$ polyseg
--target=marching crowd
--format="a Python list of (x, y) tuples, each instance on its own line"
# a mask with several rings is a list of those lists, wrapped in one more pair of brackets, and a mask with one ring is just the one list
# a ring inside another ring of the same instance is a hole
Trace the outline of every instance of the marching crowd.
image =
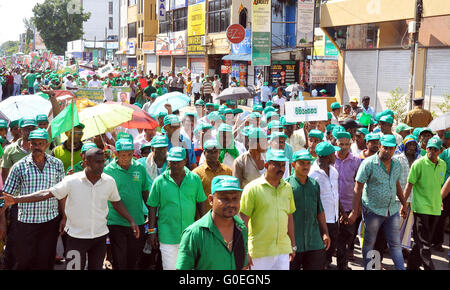
[[(222, 88), (218, 77), (198, 76), (194, 81), (179, 74), (141, 76), (127, 73), (122, 76), (110, 75), (102, 80), (95, 76), (83, 82), (77, 75), (29, 71), (24, 77), (25, 94), (43, 90), (54, 101), (54, 90), (87, 87), (103, 87), (108, 102), (107, 88), (111, 86), (130, 86), (132, 90), (130, 102), (146, 109), (160, 96), (171, 91), (188, 92), (196, 110), (183, 113), (166, 105), (167, 111), (153, 116), (160, 126), (154, 129), (116, 129), (82, 142), (84, 125), (80, 124), (65, 133), (67, 140), (60, 144), (51, 141), (47, 132), (49, 121), (46, 115), (0, 122), (0, 139), (4, 152), (1, 162), (3, 184), (0, 213), (0, 240), (4, 240), (3, 269), (54, 269), (58, 238), (62, 240), (65, 255), (75, 250), (81, 255), (80, 269), (138, 269), (170, 269), (229, 270), (242, 269), (269, 270), (332, 269), (332, 256), (337, 258), (337, 270), (349, 270), (356, 240), (362, 242), (363, 268), (370, 269), (373, 249), (383, 256), (387, 247), (396, 269), (434, 269), (431, 251), (441, 251), (449, 214), (450, 128), (434, 132), (427, 127), (433, 118), (423, 107), (423, 99), (416, 99), (414, 109), (394, 127), (396, 113), (390, 110), (375, 112), (368, 97), (350, 99), (348, 106), (333, 102), (327, 120), (292, 123), (287, 121), (284, 110), (285, 93), (282, 87), (276, 88), (275, 95), (265, 93), (262, 86), (257, 101), (249, 111), (239, 108), (235, 99), (213, 103), (213, 93), (218, 94)], [(17, 94), (14, 77), (11, 93), (7, 76), (7, 96)], [(70, 167), (72, 148), (74, 167)], [(361, 122), (369, 114), (369, 123)]]

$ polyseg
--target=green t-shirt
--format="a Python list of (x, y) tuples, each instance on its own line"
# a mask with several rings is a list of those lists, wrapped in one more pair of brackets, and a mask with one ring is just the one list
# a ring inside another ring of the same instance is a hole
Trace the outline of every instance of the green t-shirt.
[(450, 175), (450, 148), (447, 148), (447, 149), (443, 151), (443, 153), (438, 157), (445, 161), (447, 167), (445, 177), (444, 183)]
[(34, 73), (30, 73), (25, 76), (25, 80), (29, 81), (28, 82), (28, 88), (32, 88), (33, 87), (36, 80), (36, 74)]
[(442, 200), (440, 192), (441, 192), (441, 186), (445, 178), (446, 168), (446, 164), (442, 159), (438, 158), (438, 163), (437, 165), (430, 161), (431, 160), (426, 156), (417, 160), (412, 164), (408, 179), (409, 183), (413, 184), (412, 211), (420, 214), (437, 215), (437, 216), (441, 215), (441, 210)]
[[(77, 163), (73, 166), (74, 172), (72, 173), (75, 173), (83, 171), (84, 169), (82, 165), (82, 161), (81, 161)], [(72, 169), (72, 168), (70, 165), (69, 167), (66, 171), (66, 175), (68, 172), (68, 171)]]
[(149, 86), (144, 89), (144, 93), (149, 97), (152, 95), (150, 94), (156, 93), (156, 88), (152, 86)]
[(316, 180), (308, 177), (306, 183), (302, 184), (295, 175), (292, 175), (285, 180), (292, 186), (296, 211), (293, 213), (296, 245), (297, 247), (297, 252), (304, 252), (324, 249), (324, 245), (321, 236), (319, 224), (317, 218), (317, 214), (324, 212), (320, 197), (320, 187)]
[(179, 244), (183, 231), (195, 221), (196, 205), (198, 203), (204, 202), (206, 198), (200, 177), (185, 167), (185, 176), (179, 188), (170, 175), (170, 169), (166, 171), (155, 179), (152, 186), (147, 203), (150, 207), (154, 207), (158, 208), (158, 230), (160, 242), (166, 244)]
[[(234, 253), (228, 249), (222, 235), (212, 220), (212, 209), (200, 219), (186, 229), (183, 233), (181, 240), (177, 258), (176, 269), (181, 270), (236, 270)], [(244, 267), (247, 263), (247, 250), (248, 232), (242, 220), (237, 215), (233, 217), (235, 224), (241, 231), (244, 243), (244, 258), (245, 256)]]
[[(109, 175), (114, 178), (122, 202), (131, 216), (133, 218), (137, 225), (143, 225), (145, 222), (143, 204), (142, 206), (143, 200), (142, 191), (149, 191), (149, 183), (145, 167), (144, 167), (135, 160), (132, 160), (130, 167), (126, 170), (117, 164), (117, 160), (113, 160), (104, 170), (104, 173)], [(118, 213), (108, 201), (109, 211), (106, 224), (111, 225), (130, 226), (129, 222)]]
[(22, 143), (22, 137), (15, 142), (7, 146), (4, 150), (4, 154), (1, 159), (0, 167), (5, 168), (12, 168), (13, 165), (24, 157), (31, 153), (30, 152), (26, 152), (18, 145)]
[[(53, 152), (53, 156), (59, 159), (63, 162), (64, 166), (64, 170), (65, 168), (66, 172), (71, 165), (71, 151), (67, 149), (63, 144), (60, 145), (54, 148)], [(76, 148), (77, 149), (76, 151), (74, 147), (73, 162), (75, 164), (79, 162), (82, 161), (81, 155), (81, 145), (80, 148)]]

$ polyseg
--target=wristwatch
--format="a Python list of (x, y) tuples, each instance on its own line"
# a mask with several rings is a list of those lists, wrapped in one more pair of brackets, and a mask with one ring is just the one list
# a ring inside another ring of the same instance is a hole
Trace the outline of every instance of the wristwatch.
[(292, 249), (295, 253), (297, 250), (297, 246), (293, 246)]

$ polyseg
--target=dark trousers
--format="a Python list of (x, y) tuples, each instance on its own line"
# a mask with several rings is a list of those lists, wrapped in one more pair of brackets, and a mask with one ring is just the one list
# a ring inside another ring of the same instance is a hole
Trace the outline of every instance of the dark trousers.
[(414, 213), (414, 219), (413, 232), (414, 244), (410, 255), (408, 259), (408, 263), (407, 270), (418, 270), (422, 264), (425, 270), (435, 270), (434, 265), (431, 259), (431, 243), (434, 231), (439, 219), (439, 216), (430, 215)]
[[(435, 229), (432, 242), (433, 245), (441, 245), (444, 243), (444, 239), (445, 225), (446, 220), (450, 218), (450, 196), (447, 196), (443, 201), (443, 211), (442, 211)], [(450, 240), (449, 242), (449, 247), (450, 245)]]
[(197, 102), (198, 98), (199, 100), (201, 96), (200, 97), (200, 93), (194, 93), (194, 104), (196, 100)]
[(331, 242), (329, 249), (326, 252), (326, 265), (330, 264), (332, 261), (332, 257), (336, 249), (337, 245), (337, 241), (339, 230), (339, 226), (338, 222), (334, 223), (327, 223), (327, 226)]
[(352, 253), (354, 250), (354, 246), (356, 239), (356, 237), (358, 233), (359, 226), (362, 220), (362, 216), (361, 216), (357, 218), (354, 224), (355, 226), (353, 236), (352, 242), (349, 249)]
[(324, 250), (311, 250), (313, 251), (300, 252), (296, 252), (294, 260), (290, 264), (290, 270), (324, 270), (325, 259), (326, 253)]
[(111, 244), (112, 258), (113, 259), (112, 264), (114, 270), (133, 270), (137, 269), (137, 263), (142, 254), (145, 243), (145, 232), (144, 225), (139, 226), (140, 234), (139, 239), (136, 239), (131, 228), (132, 227), (119, 226), (115, 225), (108, 226), (110, 232), (109, 235)]
[[(348, 254), (350, 251), (354, 238), (355, 228), (355, 224), (351, 225), (340, 223), (336, 245), (337, 249), (337, 265), (338, 269), (346, 269), (348, 264)], [(347, 212), (348, 215), (351, 212)]]
[[(69, 252), (74, 250), (79, 252), (80, 256), (80, 265), (76, 265), (78, 270), (84, 270), (86, 265), (86, 255), (88, 262), (88, 270), (102, 270), (104, 260), (106, 252), (106, 235), (97, 238), (91, 239), (81, 239), (72, 237), (66, 234), (67, 240), (67, 251), (70, 256), (71, 253)], [(70, 265), (70, 261), (68, 261), (68, 266)]]
[(212, 102), (212, 98), (211, 94), (204, 94), (203, 97), (203, 99), (205, 103), (210, 102)]
[(17, 246), (16, 241), (17, 241), (18, 209), (18, 204), (12, 206), (8, 209), (9, 213), (8, 214), (8, 220), (9, 220), (7, 228), (7, 239), (5, 247), (4, 256), (4, 269), (8, 270), (12, 270), (16, 263), (16, 259), (15, 250)]
[(18, 270), (53, 270), (55, 261), (57, 240), (59, 233), (59, 226), (60, 218), (59, 216), (45, 223), (26, 223), (18, 222), (17, 229), (17, 237), (16, 241), (17, 247), (15, 251), (16, 257), (16, 265), (14, 268)]

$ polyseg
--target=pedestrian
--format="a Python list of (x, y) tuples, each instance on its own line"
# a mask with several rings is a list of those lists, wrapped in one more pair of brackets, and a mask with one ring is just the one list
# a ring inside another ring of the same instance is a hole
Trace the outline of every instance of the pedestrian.
[[(172, 147), (167, 158), (169, 169), (155, 179), (153, 183), (147, 203), (149, 207), (149, 230), (150, 234), (147, 242), (155, 249), (159, 248), (161, 251), (163, 270), (174, 270), (176, 263), (180, 241), (183, 231), (194, 222), (196, 207), (201, 217), (205, 212), (203, 203), (206, 199), (200, 177), (186, 168), (186, 150), (181, 147)], [(158, 210), (158, 221), (156, 221), (156, 214)]]
[(145, 167), (148, 175), (152, 181), (153, 181), (167, 170), (168, 166), (167, 165), (167, 157), (169, 142), (167, 136), (159, 135), (160, 136), (155, 136), (152, 140), (150, 144), (152, 149), (146, 160)]
[(427, 148), (428, 142), (433, 136), (434, 135), (431, 129), (427, 127), (423, 127), (418, 129), (418, 140), (420, 144), (421, 150), (420, 154), (423, 156), (427, 155)]
[[(78, 251), (80, 262), (75, 269), (84, 270), (88, 259), (88, 270), (101, 270), (106, 251), (106, 237), (108, 233), (107, 221), (108, 207), (107, 202), (110, 201), (116, 211), (120, 213), (131, 225), (134, 235), (137, 239), (141, 233), (121, 201), (113, 178), (103, 173), (104, 163), (103, 151), (97, 148), (92, 148), (86, 152), (86, 170), (68, 176), (58, 183), (49, 188), (26, 195), (22, 195), (18, 197), (7, 195), (3, 198), (7, 204), (26, 203), (20, 206), (32, 206), (55, 200), (66, 200), (64, 221), (61, 225), (60, 230), (64, 227), (68, 234), (67, 247), (67, 252)], [(41, 235), (42, 243), (51, 238), (44, 235), (44, 231), (34, 231), (33, 235)], [(32, 244), (28, 244), (23, 251), (28, 252), (33, 250)], [(49, 244), (48, 248), (53, 245), (54, 252), (56, 248), (56, 238), (55, 243)], [(51, 261), (53, 269), (54, 254)]]
[(201, 95), (200, 89), (201, 91), (202, 83), (200, 81), (200, 77), (196, 75), (195, 80), (192, 84), (192, 92), (194, 95), (194, 102), (200, 99)]
[(251, 258), (252, 269), (257, 270), (288, 270), (297, 250), (295, 238), (293, 214), (296, 209), (291, 185), (282, 179), (285, 169), (285, 163), (289, 160), (284, 156), (284, 152), (280, 150), (272, 150), (267, 156), (267, 160), (264, 166), (266, 170), (265, 173), (245, 186), (241, 198), (241, 204), (240, 215), (246, 226), (249, 230), (249, 254)]
[(315, 161), (318, 157), (318, 156), (315, 150), (316, 145), (323, 141), (324, 135), (322, 131), (315, 129), (313, 129), (308, 132), (308, 150)]
[(34, 82), (35, 84), (37, 74), (34, 73), (34, 69), (31, 69), (29, 73), (24, 77), (27, 88), (29, 94), (34, 94)]
[(333, 166), (336, 159), (335, 152), (342, 149), (327, 142), (321, 142), (315, 147), (315, 151), (318, 157), (311, 167), (309, 177), (315, 179), (319, 185), (320, 189), (320, 197), (324, 209), (329, 236), (331, 241), (330, 246), (326, 253), (326, 257), (324, 267), (326, 269), (330, 269), (330, 265), (332, 262), (332, 257), (336, 249), (338, 233), (338, 226), (339, 218), (341, 215), (344, 222), (348, 217), (340, 204), (339, 199), (338, 171)]
[(389, 115), (384, 115), (386, 116), (382, 116), (379, 121), (379, 125), (381, 129), (381, 136), (385, 135), (386, 134), (390, 134), (395, 136), (397, 145), (398, 144), (402, 144), (401, 143), (403, 140), (402, 136), (392, 131), (393, 121), (393, 117)]
[(367, 149), (362, 150), (359, 156), (360, 159), (363, 160), (369, 157), (374, 155), (378, 152), (380, 145), (380, 135), (378, 134), (370, 133), (365, 136), (366, 145)]
[(331, 124), (339, 125), (339, 118), (341, 111), (341, 105), (337, 102), (335, 102), (331, 104), (331, 111), (332, 115)]
[(356, 130), (355, 137), (355, 141), (351, 143), (351, 153), (356, 156), (360, 156), (360, 155), (362, 151), (367, 149), (366, 141), (365, 137), (369, 134), (369, 130), (366, 128), (360, 128)]
[(63, 162), (65, 171), (71, 166), (72, 152), (72, 129), (73, 131), (73, 163), (75, 164), (81, 161), (81, 149), (83, 144), (81, 140), (83, 136), (83, 129), (85, 128), (84, 124), (80, 123), (75, 126), (70, 130), (65, 133), (67, 140), (60, 145), (54, 148), (52, 152), (53, 156), (59, 159)]
[(276, 94), (272, 99), (272, 100), (274, 104), (278, 104), (280, 108), (280, 114), (283, 115), (284, 115), (285, 110), (284, 105), (287, 100), (283, 93), (283, 89), (282, 87), (278, 87), (276, 93)]
[(87, 151), (92, 148), (98, 148), (96, 144), (91, 142), (88, 142), (84, 143), (81, 149), (80, 155), (82, 159), (80, 162), (76, 163), (73, 167), (69, 167), (66, 172), (67, 175), (72, 175), (70, 174), (76, 173), (82, 171), (86, 168), (85, 156)]
[[(336, 134), (337, 138), (337, 146), (342, 149), (336, 153), (335, 167), (339, 175), (338, 184), (339, 200), (347, 216), (349, 215), (352, 209), (352, 202), (354, 194), (355, 178), (357, 174), (361, 161), (359, 158), (350, 152), (351, 137), (348, 132), (339, 132)], [(351, 255), (353, 242), (356, 231), (355, 225), (350, 225), (340, 219), (336, 245), (337, 247), (337, 266), (339, 270), (348, 270), (348, 256)]]
[(431, 258), (431, 252), (432, 240), (435, 228), (441, 214), (442, 200), (441, 191), (441, 187), (445, 180), (446, 165), (444, 161), (438, 157), (442, 152), (442, 140), (438, 137), (433, 137), (428, 141), (427, 148), (427, 155), (417, 160), (412, 164), (408, 179), (408, 183), (404, 191), (405, 199), (409, 198), (412, 190), (414, 191), (412, 198), (412, 210), (414, 214), (414, 224), (413, 229), (414, 245), (408, 260), (408, 270), (418, 270), (421, 265), (426, 270), (435, 270), (434, 264)]
[(372, 119), (375, 119), (375, 110), (374, 108), (370, 106), (370, 97), (368, 96), (364, 96), (362, 99), (362, 112), (367, 113), (365, 114), (370, 114), (372, 117)]
[(43, 114), (40, 114), (36, 116), (36, 119), (37, 127), (43, 129), (47, 130), (48, 129), (49, 121), (47, 115)]
[[(381, 146), (378, 153), (365, 159), (361, 164), (356, 177), (355, 194), (352, 211), (348, 218), (348, 223), (353, 224), (360, 214), (361, 207), (362, 205), (362, 217), (365, 224), (364, 241), (362, 250), (364, 269), (368, 270), (369, 262), (372, 258), (374, 246), (379, 229), (382, 225), (388, 243), (391, 256), (396, 270), (404, 270), (404, 259), (402, 253), (400, 239), (400, 219), (398, 203), (394, 202), (397, 195), (402, 205), (401, 217), (406, 217), (406, 203), (399, 180), (401, 173), (401, 167), (398, 161), (392, 159), (397, 144), (394, 136), (388, 134), (381, 137)], [(375, 265), (379, 270), (382, 265)]]
[(313, 159), (310, 153), (306, 150), (302, 150), (294, 153), (292, 166), (295, 172), (285, 180), (292, 186), (295, 205), (296, 210), (293, 214), (296, 249), (295, 257), (290, 266), (290, 270), (323, 270), (326, 258), (326, 252), (330, 246), (330, 239), (326, 222), (325, 214), (320, 197), (320, 188), (317, 181), (308, 176)]
[(22, 83), (22, 77), (19, 69), (15, 69), (13, 73), (14, 81), (14, 86), (12, 95), (15, 96), (20, 95), (20, 91)]
[(411, 134), (411, 130), (414, 129), (406, 124), (402, 123), (399, 123), (396, 128), (395, 131), (398, 135), (399, 134), (403, 139), (407, 136)]
[(245, 269), (248, 263), (247, 252), (248, 231), (243, 222), (238, 216), (240, 208), (240, 201), (242, 189), (237, 178), (231, 176), (219, 175), (212, 180), (208, 202), (212, 209), (205, 214), (202, 218), (187, 228), (184, 232), (181, 239), (176, 265), (176, 269), (181, 270), (240, 270)]
[[(56, 246), (61, 218), (57, 199), (53, 199), (33, 204), (22, 204), (18, 206), (18, 214), (17, 231), (14, 240), (16, 247), (14, 251), (15, 261), (14, 269), (23, 270), (48, 270), (53, 269), (56, 253)], [(48, 143), (48, 132), (42, 129), (37, 129), (30, 132), (28, 138), (30, 145), (31, 154), (17, 162), (10, 172), (3, 189), (3, 193), (22, 196), (54, 186), (64, 178), (65, 171), (61, 161), (45, 153)]]
[(213, 86), (213, 90), (216, 95), (219, 95), (222, 89), (222, 84), (220, 80), (218, 75), (215, 75), (214, 77)]
[(213, 86), (209, 76), (207, 76), (205, 81), (204, 81), (200, 90), (202, 95), (202, 99), (206, 102), (211, 102), (212, 104), (213, 100), (211, 95), (213, 92)]
[(413, 100), (414, 104), (414, 108), (406, 114), (404, 122), (405, 123), (409, 126), (415, 128), (422, 127), (426, 127), (433, 119), (433, 117), (430, 111), (424, 109), (423, 106), (424, 98), (418, 98)]

